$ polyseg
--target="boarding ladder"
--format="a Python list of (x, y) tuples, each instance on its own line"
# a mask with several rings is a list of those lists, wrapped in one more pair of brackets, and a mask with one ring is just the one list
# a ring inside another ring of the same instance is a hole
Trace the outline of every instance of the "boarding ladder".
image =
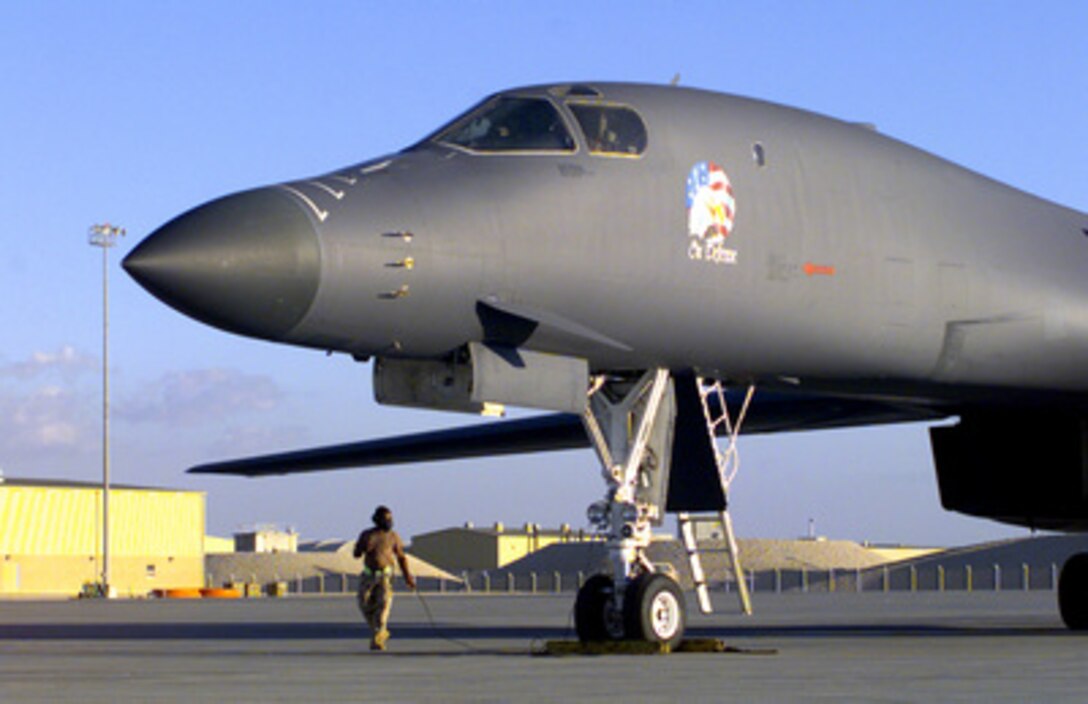
[[(735, 420), (730, 417), (723, 383), (699, 377), (696, 381), (706, 425), (715, 454), (718, 473), (726, 503), (725, 507), (715, 514), (693, 514), (681, 511), (678, 515), (678, 531), (688, 557), (691, 574), (700, 609), (704, 613), (712, 613), (707, 583), (700, 554), (725, 553), (736, 580), (738, 596), (742, 612), (749, 616), (752, 612), (751, 602), (728, 509), (728, 493), (729, 487), (739, 468), (739, 457), (737, 451), (737, 439), (755, 390), (754, 385), (749, 385), (743, 404)], [(721, 547), (699, 547), (695, 525), (719, 523), (722, 530)]]

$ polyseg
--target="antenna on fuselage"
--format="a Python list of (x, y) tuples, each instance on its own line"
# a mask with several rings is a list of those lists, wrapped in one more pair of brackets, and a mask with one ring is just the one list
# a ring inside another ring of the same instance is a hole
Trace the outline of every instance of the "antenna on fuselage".
[(669, 83), (670, 86), (678, 86), (682, 75), (677, 71), (672, 78)]

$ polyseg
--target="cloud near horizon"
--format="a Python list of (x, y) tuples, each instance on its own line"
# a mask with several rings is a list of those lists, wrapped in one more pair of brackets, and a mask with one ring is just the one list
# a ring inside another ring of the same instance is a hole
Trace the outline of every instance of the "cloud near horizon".
[[(39, 351), (17, 361), (0, 360), (0, 466), (29, 474), (43, 467), (66, 466), (90, 457), (100, 449), (102, 427), (100, 374), (100, 360), (69, 345), (53, 351)], [(144, 384), (126, 384), (122, 377), (112, 398), (111, 417), (115, 422), (162, 428), (167, 434), (182, 429), (195, 431), (219, 450), (231, 449), (245, 452), (284, 443), (293, 443), (306, 435), (305, 429), (281, 424), (275, 431), (250, 423), (252, 414), (274, 410), (285, 395), (273, 378), (224, 368), (173, 371)]]
[(92, 378), (99, 362), (93, 357), (66, 345), (54, 351), (37, 351), (24, 360), (0, 364), (0, 450), (0, 460), (22, 464), (46, 454), (52, 456), (86, 450), (96, 443), (101, 429), (101, 416), (94, 412), (95, 392), (81, 379)]
[(47, 375), (58, 374), (67, 381), (71, 381), (80, 376), (95, 372), (100, 367), (100, 359), (78, 351), (70, 345), (66, 345), (53, 352), (33, 352), (29, 359), (18, 362), (0, 365), (0, 379), (6, 378), (24, 381)]
[(93, 413), (93, 395), (77, 389), (48, 385), (26, 392), (0, 393), (0, 424), (5, 430), (0, 436), (0, 455), (9, 461), (13, 459), (22, 460), (28, 456), (43, 452), (69, 452), (87, 449), (97, 440), (101, 427), (100, 417)]
[(168, 373), (133, 392), (129, 393), (114, 406), (117, 419), (133, 423), (151, 423), (169, 425), (194, 426), (206, 423), (219, 423), (245, 413), (271, 410), (281, 401), (283, 393), (274, 380), (267, 376), (247, 374), (233, 369), (213, 368)]

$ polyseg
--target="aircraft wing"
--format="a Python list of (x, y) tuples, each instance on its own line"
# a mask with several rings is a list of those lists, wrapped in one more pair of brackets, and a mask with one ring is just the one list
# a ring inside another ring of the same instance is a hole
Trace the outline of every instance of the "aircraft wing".
[[(253, 477), (317, 471), (587, 448), (589, 443), (580, 418), (574, 414), (556, 413), (515, 420), (494, 422), (255, 457), (205, 464), (190, 469), (189, 473), (243, 475)], [(940, 420), (948, 415), (931, 408), (860, 399), (764, 392), (756, 396), (742, 428), (743, 434), (762, 434), (789, 431), (827, 429), (904, 422)], [(740, 408), (741, 396), (730, 394), (727, 403), (731, 408)]]

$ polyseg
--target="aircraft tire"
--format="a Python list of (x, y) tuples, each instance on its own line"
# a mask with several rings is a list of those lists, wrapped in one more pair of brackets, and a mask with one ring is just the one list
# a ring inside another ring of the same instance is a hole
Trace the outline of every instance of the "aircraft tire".
[(669, 576), (660, 573), (642, 574), (629, 584), (625, 593), (624, 606), (624, 619), (627, 638), (666, 644), (670, 648), (675, 648), (683, 638), (686, 622), (685, 600), (679, 584)]
[(579, 642), (598, 642), (621, 639), (622, 635), (620, 621), (615, 613), (615, 585), (613, 579), (607, 575), (600, 574), (590, 577), (578, 591), (575, 604), (575, 627)]
[(1078, 553), (1069, 558), (1064, 564), (1059, 578), (1058, 595), (1059, 611), (1064, 622), (1069, 629), (1081, 631), (1088, 630), (1088, 553)]

